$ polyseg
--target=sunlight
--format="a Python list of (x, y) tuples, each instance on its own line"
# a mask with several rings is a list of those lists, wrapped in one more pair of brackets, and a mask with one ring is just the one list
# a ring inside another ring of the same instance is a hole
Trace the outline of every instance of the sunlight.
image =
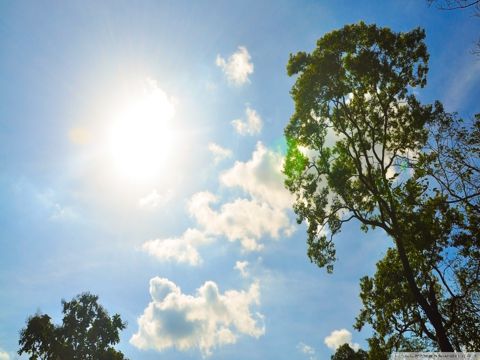
[(118, 174), (136, 183), (148, 182), (156, 179), (161, 176), (166, 164), (172, 155), (172, 147), (175, 141), (173, 125), (174, 105), (164, 92), (158, 87), (154, 81), (149, 81), (143, 92), (128, 99), (125, 104), (121, 104), (119, 108), (115, 113), (109, 132), (109, 140), (108, 144), (114, 167)]

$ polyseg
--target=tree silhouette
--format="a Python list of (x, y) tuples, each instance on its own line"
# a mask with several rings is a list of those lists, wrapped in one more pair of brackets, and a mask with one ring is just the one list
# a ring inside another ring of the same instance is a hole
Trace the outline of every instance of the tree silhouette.
[(21, 330), (19, 343), (20, 347), (18, 354), (30, 354), (30, 359), (57, 360), (63, 359), (82, 360), (125, 360), (124, 354), (111, 347), (119, 342), (119, 331), (124, 329), (126, 325), (117, 313), (110, 317), (107, 312), (98, 302), (98, 296), (87, 293), (83, 293), (68, 301), (62, 300), (63, 312), (63, 320), (62, 325), (55, 325), (51, 323), (51, 316), (38, 314), (29, 318), (25, 328)]

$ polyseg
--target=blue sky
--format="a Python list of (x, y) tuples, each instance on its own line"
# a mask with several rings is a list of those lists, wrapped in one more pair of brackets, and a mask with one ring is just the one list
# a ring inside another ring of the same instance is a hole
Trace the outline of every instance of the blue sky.
[(479, 20), (467, 12), (442, 12), (420, 0), (375, 2), (369, 1), (200, 1), (101, 1), (1, 1), (0, 12), (0, 359), (16, 359), (18, 334), (28, 316), (38, 311), (50, 314), (57, 322), (61, 320), (60, 302), (87, 290), (97, 295), (110, 313), (120, 313), (128, 323), (118, 347), (131, 359), (270, 359), (327, 359), (341, 341), (363, 348), (370, 329), (358, 333), (351, 328), (360, 307), (358, 279), (370, 273), (390, 242), (381, 232), (361, 233), (357, 224), (349, 224), (337, 238), (338, 260), (333, 275), (311, 265), (306, 256), (305, 228), (296, 225), (289, 195), (281, 186), (282, 132), (294, 108), (289, 93), (294, 80), (285, 74), (289, 53), (312, 50), (322, 34), (360, 20), (404, 32), (418, 26), (425, 27), (430, 58), (429, 84), (418, 94), (423, 101), (441, 100), (449, 111), (456, 111), (468, 118), (479, 111), (480, 59), (470, 54), (479, 33)]

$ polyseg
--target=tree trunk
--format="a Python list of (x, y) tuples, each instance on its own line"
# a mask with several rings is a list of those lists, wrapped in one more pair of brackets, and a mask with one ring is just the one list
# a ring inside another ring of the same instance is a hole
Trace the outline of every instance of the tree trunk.
[(409, 286), (418, 303), (425, 313), (430, 322), (434, 328), (438, 346), (442, 352), (455, 352), (447, 336), (445, 328), (444, 328), (442, 319), (437, 307), (429, 304), (426, 298), (421, 293), (417, 285), (408, 259), (402, 241), (395, 237), (395, 241), (397, 249), (403, 268)]

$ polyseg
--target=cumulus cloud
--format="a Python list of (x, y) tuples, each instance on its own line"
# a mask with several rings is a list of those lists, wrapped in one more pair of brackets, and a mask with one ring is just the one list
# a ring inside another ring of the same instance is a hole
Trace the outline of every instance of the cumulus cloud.
[(232, 84), (236, 86), (240, 86), (250, 81), (249, 80), (248, 76), (253, 73), (254, 69), (254, 65), (251, 61), (251, 57), (246, 47), (242, 46), (239, 46), (236, 52), (235, 52), (227, 59), (225, 59), (219, 55), (217, 55), (216, 60), (216, 65), (220, 67), (226, 76), (228, 81)]
[(246, 335), (258, 338), (264, 334), (263, 316), (258, 313), (252, 314), (251, 307), (260, 303), (260, 288), (258, 282), (253, 283), (247, 291), (228, 290), (222, 294), (215, 282), (207, 281), (197, 290), (195, 295), (184, 294), (176, 284), (165, 278), (155, 277), (150, 280), (150, 289), (151, 301), (138, 319), (139, 330), (130, 339), (131, 344), (143, 350), (150, 349), (161, 351), (172, 347), (182, 351), (193, 349), (199, 349), (204, 357), (210, 355), (213, 349), (220, 346), (235, 343), (240, 335)]
[(247, 268), (249, 264), (249, 262), (247, 261), (236, 261), (234, 268), (235, 269), (239, 271), (242, 277), (248, 277), (249, 275)]
[(335, 350), (339, 347), (344, 344), (348, 344), (350, 347), (356, 351), (358, 351), (360, 347), (358, 343), (352, 343), (352, 334), (348, 330), (344, 329), (334, 330), (324, 339), (325, 344), (331, 349)]
[(297, 348), (299, 351), (307, 356), (309, 360), (316, 360), (316, 356), (315, 349), (312, 347), (302, 342), (300, 342), (297, 346)]
[[(269, 150), (259, 142), (250, 160), (243, 162), (237, 161), (234, 166), (220, 176), (220, 183), (226, 187), (241, 188), (245, 193), (246, 197), (237, 198), (225, 203), (219, 203), (218, 197), (209, 192), (200, 192), (193, 195), (187, 205), (188, 212), (196, 222), (197, 233), (194, 238), (212, 238), (222, 236), (231, 241), (239, 241), (243, 249), (249, 251), (254, 251), (262, 249), (263, 245), (260, 240), (266, 236), (277, 239), (281, 236), (290, 236), (295, 229), (288, 215), (288, 211), (292, 203), (291, 195), (283, 186), (282, 164), (284, 159), (280, 154)], [(178, 238), (159, 240), (153, 240), (145, 244), (143, 249), (163, 260), (175, 260), (194, 265), (200, 264), (201, 258), (196, 248), (207, 241), (191, 241), (185, 234)]]
[(228, 187), (239, 187), (249, 194), (256, 200), (261, 202), (265, 202), (277, 209), (283, 209), (290, 208), (293, 203), (293, 197), (284, 186), (284, 178), (282, 171), (284, 158), (281, 154), (267, 149), (261, 142), (258, 142), (250, 160), (246, 162), (235, 162), (234, 166), (219, 177), (222, 184)]
[(201, 192), (195, 194), (190, 201), (188, 207), (189, 212), (208, 234), (217, 236), (222, 235), (231, 241), (237, 240), (241, 242), (243, 248), (250, 251), (259, 250), (263, 247), (258, 241), (265, 234), (277, 239), (282, 232), (286, 235), (292, 234), (292, 226), (286, 213), (281, 211), (274, 209), (266, 203), (262, 203), (254, 200), (242, 199), (237, 199), (231, 202), (223, 204), (218, 211), (212, 208), (211, 205), (218, 202), (218, 198), (210, 192)]
[(243, 135), (255, 135), (260, 133), (262, 129), (263, 125), (262, 119), (256, 111), (248, 106), (247, 106), (245, 111), (245, 115), (246, 119), (244, 120), (240, 119), (236, 119), (231, 122), (232, 125), (238, 134)]
[(209, 151), (213, 154), (214, 158), (214, 163), (217, 164), (221, 161), (225, 159), (230, 158), (232, 155), (232, 151), (228, 149), (222, 147), (217, 144), (213, 143), (209, 143), (208, 146)]
[(138, 200), (138, 204), (140, 208), (149, 209), (155, 209), (165, 205), (173, 198), (173, 191), (170, 189), (163, 193), (159, 193), (157, 189), (154, 189), (148, 194)]
[(171, 261), (175, 261), (181, 263), (186, 263), (193, 266), (199, 265), (202, 260), (197, 250), (198, 247), (207, 244), (212, 240), (202, 232), (195, 229), (187, 229), (181, 237), (177, 238), (156, 239), (145, 242), (142, 246), (142, 250), (155, 257), (160, 260)]

